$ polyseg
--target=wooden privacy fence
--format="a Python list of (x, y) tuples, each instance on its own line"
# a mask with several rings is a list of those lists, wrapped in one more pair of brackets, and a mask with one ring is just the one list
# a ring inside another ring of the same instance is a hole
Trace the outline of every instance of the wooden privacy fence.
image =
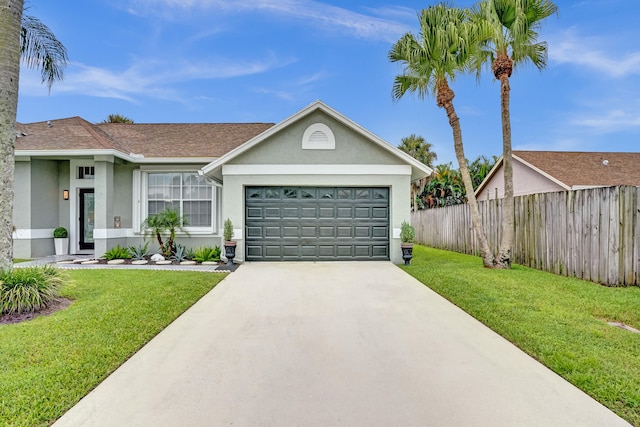
[[(567, 276), (572, 276), (612, 286), (640, 285), (640, 187), (621, 186), (519, 196), (514, 199), (515, 209), (514, 215), (515, 235), (512, 260), (516, 263)], [(458, 205), (450, 207), (424, 210), (412, 212), (412, 223), (416, 229), (416, 241), (428, 246), (470, 254), (479, 255), (479, 249), (473, 228), (468, 205)], [(503, 200), (479, 201), (481, 218), (492, 250), (496, 251), (500, 239), (503, 210)]]

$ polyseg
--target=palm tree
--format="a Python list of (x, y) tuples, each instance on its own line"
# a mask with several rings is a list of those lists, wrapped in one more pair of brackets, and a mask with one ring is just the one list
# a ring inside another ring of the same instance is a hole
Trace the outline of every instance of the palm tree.
[(410, 155), (417, 160), (430, 167), (431, 169), (433, 166), (433, 161), (437, 159), (437, 154), (431, 150), (432, 144), (425, 141), (424, 137), (411, 134), (410, 136), (402, 138), (401, 143), (398, 147), (400, 150)]
[(120, 123), (133, 124), (134, 122), (133, 120), (127, 117), (117, 113), (115, 114), (109, 114), (106, 120), (105, 120), (101, 123)]
[[(175, 242), (176, 232), (180, 230), (184, 231), (183, 227), (188, 225), (187, 219), (181, 215), (177, 210), (171, 209), (165, 209), (165, 210), (155, 214), (150, 215), (142, 224), (145, 234), (150, 234), (154, 236), (158, 242), (162, 254), (167, 258), (171, 256), (175, 251), (176, 247)], [(168, 238), (165, 245), (163, 239), (163, 235), (168, 233)]]
[(52, 43), (55, 38), (49, 30), (36, 20), (23, 18), (24, 0), (9, 0), (0, 7), (0, 269), (9, 269), (13, 264), (13, 244), (12, 240), (13, 224), (13, 206), (15, 135), (20, 64), (21, 57), (27, 66), (41, 69), (43, 82), (47, 82), (49, 89), (55, 80), (62, 80), (63, 70), (67, 60), (66, 51), (61, 44)]
[(460, 121), (455, 111), (453, 101), (455, 95), (449, 84), (459, 73), (467, 71), (474, 47), (481, 41), (482, 26), (473, 25), (465, 10), (441, 3), (423, 10), (419, 16), (421, 34), (416, 38), (412, 33), (407, 33), (394, 45), (389, 53), (389, 59), (393, 62), (401, 62), (404, 66), (403, 74), (396, 76), (393, 87), (393, 97), (396, 101), (408, 92), (415, 92), (421, 99), (431, 93), (435, 95), (437, 105), (445, 110), (452, 130), (455, 150), (472, 215), (473, 226), (477, 237), (484, 266), (494, 267), (494, 259), (481, 223), (479, 211), (464, 153)]
[(526, 62), (531, 62), (540, 70), (546, 67), (547, 53), (547, 42), (537, 42), (538, 30), (542, 20), (557, 12), (557, 7), (551, 0), (483, 0), (472, 9), (473, 20), (486, 26), (492, 34), (481, 44), (482, 48), (476, 59), (476, 69), (479, 71), (485, 63), (490, 63), (493, 74), (500, 83), (503, 145), (503, 163), (505, 192), (502, 236), (496, 262), (500, 268), (511, 268), (511, 255), (514, 237), (514, 216), (512, 154), (510, 115), (510, 86), (509, 82), (514, 66)]

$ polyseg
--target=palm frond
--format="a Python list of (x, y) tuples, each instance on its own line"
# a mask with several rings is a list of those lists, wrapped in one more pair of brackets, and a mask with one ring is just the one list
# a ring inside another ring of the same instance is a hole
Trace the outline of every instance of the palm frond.
[(36, 68), (40, 70), (41, 74), (42, 83), (46, 83), (49, 89), (56, 80), (61, 81), (64, 77), (64, 70), (68, 61), (68, 57), (66, 49), (62, 43), (58, 40), (50, 29), (38, 19), (32, 16), (27, 15), (23, 15), (22, 21), (21, 40), (21, 57), (23, 62), (30, 68)]

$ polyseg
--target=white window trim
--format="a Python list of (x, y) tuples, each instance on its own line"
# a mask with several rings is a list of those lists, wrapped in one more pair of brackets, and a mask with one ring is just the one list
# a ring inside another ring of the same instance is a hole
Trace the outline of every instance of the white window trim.
[[(142, 224), (148, 216), (148, 173), (193, 173), (197, 175), (199, 169), (169, 167), (163, 168), (145, 168), (133, 170), (133, 208), (132, 217), (138, 219), (137, 223), (133, 223), (133, 231), (137, 234), (143, 234)], [(195, 227), (189, 226), (183, 227), (183, 231), (178, 231), (177, 235), (183, 236), (190, 235), (217, 235), (219, 227), (219, 210), (220, 199), (218, 187), (209, 183), (212, 188), (212, 196), (211, 225), (206, 227)]]

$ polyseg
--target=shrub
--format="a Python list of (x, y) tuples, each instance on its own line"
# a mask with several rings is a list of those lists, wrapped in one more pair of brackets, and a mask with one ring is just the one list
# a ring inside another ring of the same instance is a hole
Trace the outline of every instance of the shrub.
[(129, 251), (132, 259), (137, 260), (142, 260), (147, 256), (149, 255), (148, 248), (150, 242), (146, 242), (144, 245), (134, 246), (129, 247)]
[(0, 313), (7, 313), (11, 314), (36, 311), (45, 308), (49, 303), (57, 298), (59, 290), (63, 282), (63, 278), (59, 270), (51, 266), (46, 266), (42, 267), (33, 267), (4, 270), (0, 270)]
[(191, 248), (186, 248), (185, 251), (184, 255), (185, 259), (190, 260), (194, 260), (195, 253), (193, 249)]
[(66, 228), (62, 227), (59, 227), (54, 230), (53, 235), (54, 238), (67, 238), (68, 236), (68, 232)]
[(408, 222), (405, 221), (401, 224), (401, 228), (400, 237), (402, 243), (413, 243), (415, 239), (415, 230)]
[(231, 240), (234, 235), (233, 226), (232, 221), (228, 218), (227, 218), (224, 223), (223, 228), (223, 237), (225, 241), (231, 241)]
[(221, 250), (219, 246), (211, 247), (204, 246), (206, 247), (200, 247), (195, 249), (193, 260), (199, 262), (212, 262), (220, 260), (220, 256)]
[(102, 257), (108, 260), (121, 259), (130, 259), (132, 256), (130, 250), (126, 247), (122, 247), (118, 244), (117, 246), (112, 248), (106, 252)]

